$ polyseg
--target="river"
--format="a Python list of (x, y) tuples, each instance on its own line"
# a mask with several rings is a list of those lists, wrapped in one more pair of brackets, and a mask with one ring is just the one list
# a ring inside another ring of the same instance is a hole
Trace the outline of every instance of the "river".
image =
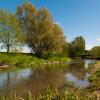
[(80, 60), (82, 61), (77, 61), (69, 63), (59, 64), (52, 65), (54, 64), (52, 64), (46, 67), (47, 68), (39, 69), (34, 69), (30, 68), (22, 69), (16, 71), (6, 72), (0, 72), (0, 96), (9, 95), (9, 96), (14, 94), (16, 91), (16, 94), (23, 96), (27, 94), (29, 90), (30, 92), (31, 90), (31, 94), (32, 92), (34, 96), (37, 96), (45, 89), (50, 85), (52, 84), (54, 87), (61, 88), (66, 86), (66, 82), (68, 81), (72, 82), (78, 87), (86, 87), (90, 85), (91, 84), (88, 80), (89, 73), (86, 72), (86, 69), (90, 63), (94, 63), (97, 61), (93, 60)]

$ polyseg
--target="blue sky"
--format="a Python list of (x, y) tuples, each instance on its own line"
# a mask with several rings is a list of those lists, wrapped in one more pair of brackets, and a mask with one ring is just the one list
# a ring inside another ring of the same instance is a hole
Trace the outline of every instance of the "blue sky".
[[(96, 45), (100, 45), (100, 0), (27, 0), (32, 3), (34, 3), (32, 4), (38, 8), (44, 7), (48, 9), (51, 13), (53, 17), (55, 22), (59, 24), (63, 29), (66, 37), (68, 41), (72, 41), (76, 36), (80, 36), (80, 35), (84, 36), (84, 37), (86, 41), (86, 49), (90, 49), (94, 46)], [(0, 9), (6, 9), (11, 11), (14, 12), (16, 11), (16, 8), (17, 6), (22, 4), (23, 2), (23, 0), (0, 0)]]

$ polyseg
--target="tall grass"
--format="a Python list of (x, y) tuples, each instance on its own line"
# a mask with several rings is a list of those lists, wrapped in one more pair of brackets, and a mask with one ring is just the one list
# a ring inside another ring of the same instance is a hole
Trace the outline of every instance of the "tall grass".
[(14, 96), (8, 97), (0, 97), (0, 100), (97, 100), (97, 96), (95, 95), (91, 95), (91, 94), (90, 90), (86, 89), (81, 89), (74, 87), (72, 89), (72, 87), (69, 89), (66, 88), (60, 92), (56, 89), (49, 87), (39, 96), (37, 97), (32, 96), (32, 94), (30, 91), (28, 95), (24, 97), (18, 96), (15, 94)]

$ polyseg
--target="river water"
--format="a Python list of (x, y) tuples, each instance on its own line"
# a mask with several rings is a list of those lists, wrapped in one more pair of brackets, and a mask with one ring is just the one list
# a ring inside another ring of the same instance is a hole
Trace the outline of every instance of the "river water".
[(86, 87), (90, 85), (90, 82), (88, 80), (89, 73), (86, 72), (86, 69), (90, 63), (94, 63), (97, 61), (93, 60), (80, 60), (82, 61), (77, 61), (69, 63), (60, 64), (52, 65), (54, 64), (49, 65), (45, 68), (41, 69), (33, 69), (29, 68), (17, 70), (18, 71), (4, 72), (0, 72), (0, 96), (9, 95), (9, 96), (16, 92), (16, 94), (18, 94), (22, 96), (26, 95), (28, 91), (32, 91), (30, 92), (35, 96), (39, 95), (42, 91), (52, 84), (53, 86), (58, 87), (63, 87), (67, 86), (65, 85), (67, 81), (73, 82), (77, 87)]

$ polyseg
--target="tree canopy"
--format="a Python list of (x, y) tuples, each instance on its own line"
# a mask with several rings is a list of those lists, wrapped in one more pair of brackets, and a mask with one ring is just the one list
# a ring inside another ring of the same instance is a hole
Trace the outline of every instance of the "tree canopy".
[(69, 50), (70, 53), (70, 56), (74, 57), (79, 56), (83, 53), (85, 52), (85, 39), (81, 36), (79, 36), (75, 38), (69, 45), (70, 52)]
[(100, 46), (96, 46), (94, 47), (90, 50), (90, 52), (93, 58), (100, 58)]
[(65, 38), (62, 30), (60, 26), (54, 23), (53, 19), (51, 15), (47, 9), (43, 8), (42, 8), (38, 10), (32, 5), (27, 3), (23, 4), (23, 5), (18, 7), (17, 10), (17, 16), (19, 20), (22, 27), (21, 27), (23, 31), (26, 35), (27, 41), (27, 43), (32, 50), (35, 55), (39, 57), (42, 57), (45, 56), (43, 55), (52, 51), (53, 52), (61, 52), (63, 48), (63, 45), (65, 41)]
[(20, 25), (15, 15), (10, 12), (4, 10), (0, 10), (0, 42), (2, 46), (2, 48), (6, 48), (8, 53), (9, 51), (17, 46), (22, 44), (24, 39), (24, 35), (21, 33), (20, 29)]

